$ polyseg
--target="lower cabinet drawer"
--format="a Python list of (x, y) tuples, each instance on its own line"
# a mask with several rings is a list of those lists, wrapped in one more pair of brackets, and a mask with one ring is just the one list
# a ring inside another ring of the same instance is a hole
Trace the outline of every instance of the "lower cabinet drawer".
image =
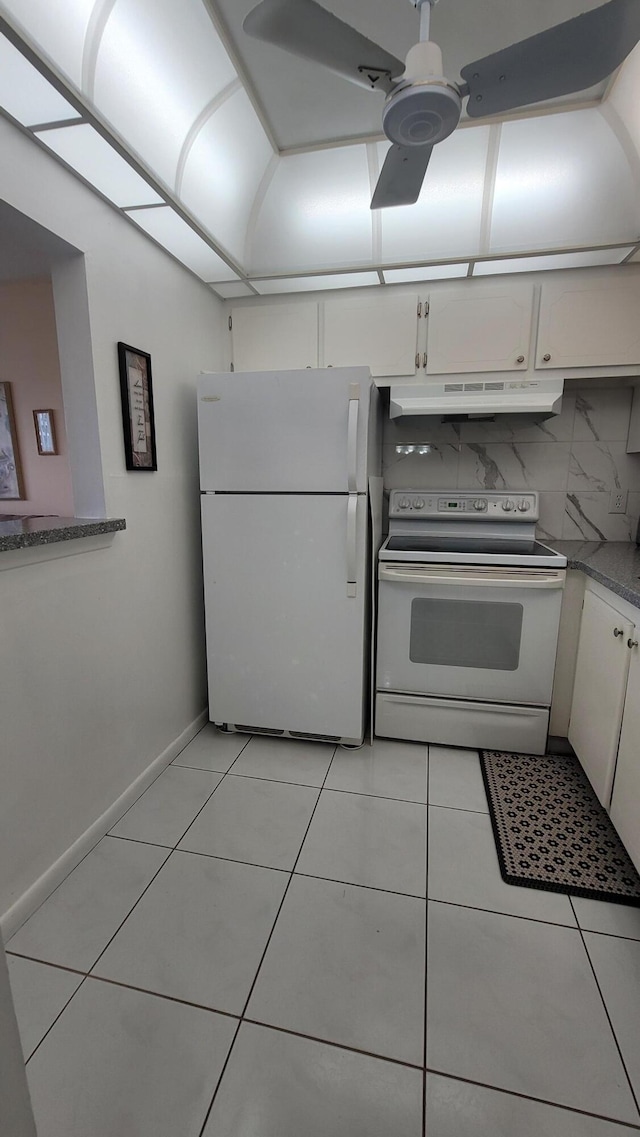
[(546, 747), (549, 718), (549, 709), (535, 707), (511, 706), (378, 692), (376, 698), (375, 732), (378, 736), (459, 747), (509, 750), (543, 755)]

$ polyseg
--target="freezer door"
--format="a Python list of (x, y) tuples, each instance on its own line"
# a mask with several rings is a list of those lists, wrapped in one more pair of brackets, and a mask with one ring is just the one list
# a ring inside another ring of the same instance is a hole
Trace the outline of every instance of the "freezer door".
[(198, 407), (200, 482), (202, 491), (327, 493), (366, 492), (370, 461), (369, 422), (372, 386), (368, 368), (204, 374), (198, 379)]
[(205, 494), (201, 496), (210, 720), (216, 722), (360, 741), (364, 732), (367, 659), (365, 614), (367, 610), (367, 500), (364, 495), (302, 496)]

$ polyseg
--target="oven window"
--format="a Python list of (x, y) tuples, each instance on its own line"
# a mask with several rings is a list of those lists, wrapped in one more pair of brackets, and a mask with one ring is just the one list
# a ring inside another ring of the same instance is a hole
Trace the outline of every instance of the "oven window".
[(411, 605), (410, 646), (409, 652), (411, 661), (419, 664), (510, 671), (518, 670), (523, 618), (523, 605), (514, 603), (415, 598)]

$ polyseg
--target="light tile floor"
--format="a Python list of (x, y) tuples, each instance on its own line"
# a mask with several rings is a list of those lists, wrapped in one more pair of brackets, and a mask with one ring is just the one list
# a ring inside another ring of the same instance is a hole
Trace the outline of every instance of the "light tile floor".
[(6, 945), (39, 1137), (425, 1137), (621, 1137), (640, 1128), (640, 910), (508, 886), (500, 878), (477, 756), (473, 751), (383, 741), (351, 753), (322, 744), (221, 735), (208, 725)]

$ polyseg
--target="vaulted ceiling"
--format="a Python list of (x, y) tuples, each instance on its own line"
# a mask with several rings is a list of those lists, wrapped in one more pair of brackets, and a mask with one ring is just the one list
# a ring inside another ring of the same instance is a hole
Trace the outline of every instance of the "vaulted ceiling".
[[(256, 0), (64, 0), (0, 0), (0, 108), (223, 297), (567, 266), (621, 262), (634, 255), (640, 242), (640, 47), (632, 54), (613, 82), (502, 120), (466, 121), (435, 152), (417, 204), (371, 213), (370, 195), (389, 144), (380, 132), (382, 97), (243, 34), (242, 21)], [(595, 0), (441, 0), (433, 14), (432, 36), (443, 49), (446, 72), (455, 79), (466, 62), (600, 5)], [(323, 0), (326, 7), (401, 58), (418, 38), (418, 17), (409, 0)]]

